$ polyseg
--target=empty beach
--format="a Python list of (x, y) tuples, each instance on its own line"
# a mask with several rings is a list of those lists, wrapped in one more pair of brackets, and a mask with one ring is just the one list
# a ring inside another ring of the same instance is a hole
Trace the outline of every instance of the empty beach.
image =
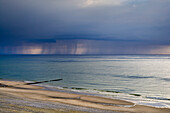
[[(31, 85), (26, 85), (26, 83), (25, 82), (7, 81), (2, 81), (1, 79), (0, 84), (0, 94), (2, 99), (11, 97), (16, 98), (18, 99), (15, 99), (19, 101), (21, 100), (25, 100), (25, 101), (30, 99), (33, 100), (43, 103), (50, 102), (54, 103), (58, 103), (76, 106), (80, 106), (82, 107), (98, 109), (103, 110), (108, 110), (108, 112), (114, 111), (119, 112), (141, 113), (170, 113), (170, 109), (162, 108), (157, 108), (146, 106), (140, 105), (136, 105), (133, 103), (126, 101), (114, 99), (107, 98), (94, 96), (83, 95), (70, 93), (53, 91), (44, 90), (44, 88), (39, 86)], [(39, 109), (43, 111), (43, 108), (41, 107), (28, 107), (28, 106), (24, 108), (31, 109)], [(54, 111), (59, 109), (55, 109), (54, 107), (52, 108), (48, 108), (48, 110)], [(67, 113), (67, 107), (65, 108)], [(78, 112), (83, 112), (81, 111), (75, 111)], [(57, 108), (57, 104), (56, 107)]]

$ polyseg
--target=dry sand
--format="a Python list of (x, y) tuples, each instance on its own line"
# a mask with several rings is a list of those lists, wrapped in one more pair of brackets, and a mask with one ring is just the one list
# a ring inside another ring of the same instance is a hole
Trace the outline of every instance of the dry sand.
[[(49, 102), (62, 103), (72, 105), (81, 106), (90, 108), (94, 108), (103, 110), (107, 110), (120, 112), (135, 113), (170, 113), (170, 109), (166, 108), (156, 108), (147, 106), (139, 105), (133, 105), (135, 104), (127, 101), (126, 101), (114, 99), (104, 98), (103, 97), (91, 96), (76, 94), (62, 92), (52, 91), (43, 90), (43, 87), (36, 86), (32, 85), (25, 85), (25, 83), (23, 82), (5, 81), (0, 81), (0, 94), (5, 94), (23, 98), (26, 99), (32, 99), (40, 101)], [(4, 86), (4, 87), (1, 86), (5, 85)]]

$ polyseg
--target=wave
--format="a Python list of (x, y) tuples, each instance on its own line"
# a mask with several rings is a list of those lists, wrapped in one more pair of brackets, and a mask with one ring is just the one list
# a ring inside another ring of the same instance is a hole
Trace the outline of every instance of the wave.
[(118, 75), (114, 74), (116, 75), (112, 74), (108, 74), (96, 73), (80, 72), (77, 72), (73, 74), (84, 74), (93, 75), (97, 75), (104, 76), (102, 75), (106, 76), (110, 76), (115, 77), (125, 78), (138, 79), (144, 79), (147, 78), (145, 79), (150, 78), (156, 78), (158, 77), (151, 76), (137, 75)]
[(168, 81), (170, 81), (170, 78), (161, 78), (161, 80)]
[(117, 99), (129, 101), (134, 103), (137, 104), (145, 105), (154, 107), (163, 108), (170, 108), (170, 104), (169, 103), (170, 99), (169, 98), (161, 97), (157, 97), (145, 96), (141, 94), (131, 93), (124, 93), (124, 91), (108, 90), (95, 89), (91, 89), (80, 87), (63, 87), (47, 85), (42, 84), (37, 86), (41, 86), (45, 88), (45, 90), (49, 90), (63, 92), (78, 94), (88, 95), (95, 96), (101, 96), (103, 97)]
[(142, 79), (147, 78), (156, 78), (152, 76), (146, 76), (134, 75), (112, 75), (115, 77), (119, 77), (128, 78), (137, 79), (141, 79), (144, 78)]
[[(87, 94), (94, 94), (96, 97), (97, 96), (103, 96), (109, 98), (119, 99), (128, 101), (132, 102), (136, 104), (139, 104), (149, 106), (160, 108), (170, 108), (170, 102), (169, 104), (170, 99), (169, 98), (161, 97), (155, 97), (145, 96), (141, 94), (131, 93), (125, 93), (120, 91), (106, 90), (93, 89), (81, 88), (77, 88), (73, 87), (75, 88), (71, 88), (71, 91), (79, 92), (83, 92)], [(95, 95), (95, 94), (99, 94), (97, 95)]]
[(159, 97), (152, 97), (146, 96), (146, 98), (159, 100), (166, 100), (170, 101), (170, 99), (169, 98)]

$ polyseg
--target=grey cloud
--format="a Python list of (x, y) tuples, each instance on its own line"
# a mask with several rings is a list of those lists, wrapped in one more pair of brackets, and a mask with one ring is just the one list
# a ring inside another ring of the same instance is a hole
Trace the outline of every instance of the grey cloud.
[[(169, 6), (170, 2), (169, 0), (119, 0), (121, 1), (114, 0), (110, 0), (106, 2), (105, 0), (98, 0), (98, 3), (94, 2), (94, 0), (23, 0), (0, 0), (0, 47), (2, 48), (0, 51), (3, 54), (5, 46), (16, 46), (19, 48), (17, 50), (25, 47), (22, 45), (33, 46), (41, 46), (46, 52), (41, 53), (48, 53), (47, 51), (54, 51), (49, 53), (57, 53), (57, 51), (51, 48), (62, 48), (57, 45), (56, 39), (60, 41), (63, 45), (77, 45), (76, 39), (84, 44), (80, 45), (89, 49), (84, 53), (91, 53), (95, 49), (96, 53), (102, 53), (104, 51), (109, 51), (106, 53), (121, 53), (135, 52), (134, 47), (139, 48), (140, 53), (148, 53), (151, 49), (160, 47), (161, 46), (168, 46), (170, 41), (170, 13), (169, 15), (170, 10)], [(70, 40), (67, 44), (65, 40)], [(144, 44), (147, 47), (143, 47)], [(119, 50), (119, 52), (114, 51)], [(90, 43), (94, 42), (94, 44)], [(69, 51), (66, 52), (70, 53)]]

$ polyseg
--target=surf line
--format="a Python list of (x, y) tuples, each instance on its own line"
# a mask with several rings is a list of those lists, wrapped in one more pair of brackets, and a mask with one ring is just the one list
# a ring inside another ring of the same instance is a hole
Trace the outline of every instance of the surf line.
[(72, 97), (74, 98), (64, 97), (58, 97), (52, 96), (48, 96), (48, 97), (56, 99), (67, 99), (74, 100), (78, 100), (91, 103), (104, 105), (111, 106), (125, 107), (133, 107), (137, 105), (135, 104), (131, 105), (127, 105), (115, 104), (111, 103), (99, 102), (91, 101), (83, 99), (80, 98), (82, 97), (74, 97), (76, 98)]

